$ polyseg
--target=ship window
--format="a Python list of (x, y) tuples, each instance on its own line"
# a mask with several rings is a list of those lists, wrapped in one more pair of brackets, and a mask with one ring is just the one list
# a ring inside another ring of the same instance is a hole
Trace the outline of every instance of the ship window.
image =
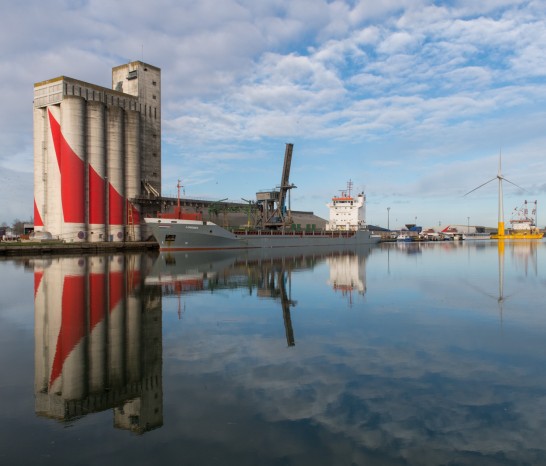
[(165, 241), (174, 241), (176, 237), (177, 236), (173, 234), (169, 234), (165, 236)]

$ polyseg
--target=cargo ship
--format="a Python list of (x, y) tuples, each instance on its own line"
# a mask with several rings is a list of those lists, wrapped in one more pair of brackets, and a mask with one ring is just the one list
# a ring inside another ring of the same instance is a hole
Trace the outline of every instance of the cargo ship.
[(352, 182), (348, 182), (348, 189), (342, 191), (341, 195), (332, 197), (331, 202), (327, 204), (330, 210), (330, 220), (325, 229), (307, 228), (303, 230), (293, 223), (290, 208), (285, 206), (289, 190), (296, 187), (288, 182), (292, 150), (292, 144), (287, 144), (283, 172), (279, 189), (256, 192), (256, 200), (248, 209), (253, 211), (254, 219), (252, 225), (236, 228), (222, 227), (211, 221), (203, 219), (201, 213), (187, 213), (182, 211), (179, 201), (173, 212), (161, 213), (155, 217), (144, 219), (162, 251), (232, 249), (322, 246), (352, 246), (378, 243), (380, 239), (380, 235), (375, 235), (365, 227), (365, 196), (362, 192), (355, 197), (351, 196)]
[[(173, 212), (160, 214), (156, 217), (144, 219), (151, 230), (162, 251), (264, 248), (322, 246), (352, 246), (378, 243), (381, 237), (366, 229), (361, 212), (364, 208), (364, 194), (355, 197), (345, 194), (339, 197), (333, 197), (329, 207), (331, 220), (324, 229), (318, 230), (310, 228), (299, 229), (293, 224), (283, 224), (276, 227), (259, 227), (230, 229), (222, 227), (211, 221), (202, 219), (202, 213), (183, 213), (178, 205)], [(261, 213), (260, 204), (258, 200), (256, 210)], [(345, 220), (340, 224), (340, 218)]]

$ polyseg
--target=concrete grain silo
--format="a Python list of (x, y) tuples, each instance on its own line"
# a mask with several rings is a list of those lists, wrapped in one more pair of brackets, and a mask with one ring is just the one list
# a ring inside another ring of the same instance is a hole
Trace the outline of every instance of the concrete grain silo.
[(47, 135), (45, 139), (47, 145), (43, 150), (45, 168), (44, 181), (45, 184), (44, 189), (45, 194), (43, 210), (44, 230), (53, 232), (56, 237), (62, 239), (63, 211), (61, 190), (60, 147), (60, 138), (61, 140), (60, 126), (61, 114), (60, 105), (52, 105), (47, 107)]
[(140, 146), (140, 113), (134, 110), (125, 110), (125, 184), (126, 210), (127, 238), (131, 240), (141, 240), (140, 232), (140, 212), (138, 206), (129, 201), (140, 194), (141, 181)]
[(55, 238), (65, 241), (138, 241), (149, 234), (141, 220), (145, 209), (150, 209), (152, 204), (140, 205), (141, 199), (157, 198), (161, 190), (161, 133), (160, 68), (137, 61), (116, 67), (112, 71), (112, 90), (63, 76), (34, 84), (34, 204), (35, 232), (49, 232)]
[(62, 238), (74, 241), (82, 241), (86, 239), (85, 201), (87, 189), (85, 177), (86, 151), (86, 102), (81, 96), (68, 95), (61, 101), (60, 148), (61, 194), (63, 215), (62, 228)]
[(88, 240), (92, 242), (102, 241), (106, 241), (106, 187), (105, 183), (106, 171), (106, 157), (105, 118), (105, 105), (99, 101), (87, 101), (87, 146), (88, 168), (88, 232)]
[(44, 149), (44, 141), (47, 137), (47, 108), (34, 108), (33, 113), (33, 122), (34, 132), (33, 136), (34, 144), (34, 184), (35, 188), (34, 193), (34, 230), (37, 234), (43, 231), (43, 222), (45, 198), (45, 181), (46, 167), (45, 158), (43, 153)]
[(107, 110), (106, 126), (107, 144), (107, 158), (106, 158), (108, 182), (108, 191), (107, 195), (108, 199), (108, 221), (109, 241), (124, 241), (125, 206), (124, 191), (124, 160), (125, 156), (124, 151), (124, 111), (118, 107), (110, 106)]

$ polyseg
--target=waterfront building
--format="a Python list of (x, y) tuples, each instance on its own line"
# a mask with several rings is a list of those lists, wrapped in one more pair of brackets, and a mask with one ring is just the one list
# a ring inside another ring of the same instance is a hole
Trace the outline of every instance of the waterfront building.
[(53, 237), (66, 241), (137, 241), (147, 236), (142, 224), (143, 208), (133, 199), (145, 196), (159, 197), (161, 190), (161, 74), (159, 67), (136, 61), (112, 68), (112, 89), (63, 76), (39, 82), (34, 85), (34, 224), (36, 234), (49, 232)]

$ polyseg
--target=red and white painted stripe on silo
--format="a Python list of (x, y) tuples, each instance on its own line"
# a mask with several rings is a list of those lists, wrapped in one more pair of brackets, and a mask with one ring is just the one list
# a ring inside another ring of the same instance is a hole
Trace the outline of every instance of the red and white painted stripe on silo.
[(87, 146), (88, 162), (89, 166), (88, 171), (88, 240), (92, 242), (103, 241), (107, 240), (106, 233), (106, 191), (105, 178), (106, 174), (105, 123), (105, 106), (102, 102), (94, 101), (87, 101)]
[(34, 148), (34, 231), (39, 232), (43, 231), (43, 216), (45, 201), (45, 188), (46, 184), (45, 179), (45, 162), (44, 157), (46, 153), (44, 142), (47, 138), (46, 130), (47, 124), (46, 125), (47, 111), (45, 108), (34, 108), (33, 114)]
[(47, 117), (46, 121), (47, 129), (47, 138), (45, 146), (45, 195), (44, 210), (42, 218), (44, 225), (44, 230), (48, 231), (56, 238), (61, 238), (62, 232), (63, 215), (61, 197), (61, 147), (60, 106), (56, 105), (47, 107)]
[(85, 139), (86, 113), (86, 102), (84, 98), (77, 96), (65, 96), (61, 103), (61, 156), (60, 160), (61, 178), (61, 190), (63, 214), (62, 236), (71, 241), (86, 241), (85, 212), (85, 194), (86, 190), (85, 169), (86, 143)]

